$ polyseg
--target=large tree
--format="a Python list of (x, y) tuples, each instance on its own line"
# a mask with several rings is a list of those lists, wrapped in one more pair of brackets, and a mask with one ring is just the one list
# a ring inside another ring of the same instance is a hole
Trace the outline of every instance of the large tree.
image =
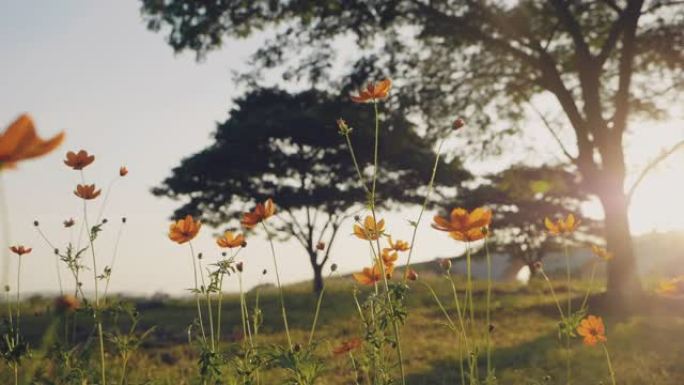
[[(663, 113), (664, 102), (684, 89), (684, 6), (677, 0), (368, 0), (223, 1), (143, 0), (143, 13), (151, 29), (168, 31), (168, 42), (177, 51), (192, 50), (201, 55), (220, 46), (225, 38), (240, 38), (269, 28), (276, 35), (255, 53), (255, 69), (288, 66), (284, 73), (306, 75), (314, 82), (326, 82), (338, 57), (336, 39), (344, 40), (351, 36), (359, 49), (345, 52), (346, 56), (359, 58), (349, 69), (357, 77), (347, 77), (355, 82), (382, 71), (404, 80), (395, 96), (397, 106), (420, 117), (432, 127), (456, 110), (497, 136), (527, 116), (528, 104), (542, 97), (555, 106), (564, 119), (556, 129), (569, 163), (575, 166), (587, 190), (596, 195), (604, 208), (606, 245), (617, 256), (608, 268), (608, 290), (618, 303), (627, 303), (632, 296), (641, 293), (627, 212), (631, 189), (625, 185), (626, 167), (623, 143), (630, 119), (638, 115), (658, 116)], [(485, 123), (497, 121), (507, 117), (505, 129), (490, 129)], [(478, 143), (492, 143), (479, 138)]]
[[(314, 273), (314, 291), (322, 289), (322, 270), (329, 258), (331, 247), (343, 221), (364, 208), (366, 197), (344, 139), (338, 132), (335, 117), (348, 116), (353, 127), (351, 138), (360, 167), (366, 171), (372, 156), (374, 117), (367, 107), (354, 105), (348, 99), (313, 90), (292, 94), (278, 89), (256, 89), (236, 101), (228, 120), (218, 125), (212, 144), (205, 149), (184, 159), (153, 193), (185, 201), (176, 211), (175, 216), (190, 214), (201, 216), (206, 223), (216, 226), (229, 226), (237, 221), (248, 204), (273, 198), (278, 208), (278, 233), (294, 237), (306, 251)], [(380, 148), (381, 163), (378, 184), (378, 193), (387, 206), (422, 203), (435, 158), (431, 143), (415, 133), (414, 128), (402, 115), (382, 112), (383, 139)], [(441, 183), (450, 189), (436, 188), (437, 194), (447, 197), (453, 195), (453, 189), (471, 177), (464, 171), (458, 158), (447, 162), (441, 160), (438, 176)]]

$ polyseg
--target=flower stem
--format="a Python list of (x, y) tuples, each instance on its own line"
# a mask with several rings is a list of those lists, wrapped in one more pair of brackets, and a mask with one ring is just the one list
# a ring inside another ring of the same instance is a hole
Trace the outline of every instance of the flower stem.
[(486, 256), (487, 270), (487, 282), (486, 305), (486, 350), (487, 372), (487, 381), (492, 374), (491, 349), (492, 351), (491, 334), (491, 303), (492, 281), (492, 263), (488, 245), (488, 238), (485, 236), (484, 243)]
[[(568, 295), (567, 302), (567, 311), (568, 317), (572, 317), (572, 300), (571, 277), (571, 273), (570, 260), (568, 250), (567, 242), (564, 238), (563, 244), (566, 266), (567, 294)], [(566, 368), (567, 384), (570, 385), (571, 381), (571, 371), (572, 373), (571, 364), (570, 334), (570, 333), (566, 331), (565, 341), (566, 343), (566, 351), (567, 355), (566, 360)]]
[(204, 328), (201, 307), (199, 294), (199, 290), (197, 274), (197, 268), (196, 266), (194, 249), (192, 245), (192, 242), (188, 242), (190, 248), (190, 252), (194, 275), (194, 292), (195, 296), (199, 322), (203, 343), (206, 344), (206, 334)]
[(592, 291), (594, 282), (597, 265), (597, 261), (594, 261), (592, 268), (592, 272), (591, 272), (589, 285), (581, 306), (580, 309), (584, 310), (587, 305), (588, 299)]
[(428, 189), (420, 211), (417, 219), (413, 225), (414, 227), (411, 239), (410, 247), (407, 259), (406, 268), (406, 274), (404, 274), (404, 282), (405, 284), (408, 278), (408, 273), (410, 266), (411, 259), (413, 252), (419, 224), (426, 209), (431, 194), (433, 190), (437, 169), (439, 164), (439, 160), (441, 156), (441, 150), (445, 139), (441, 139), (438, 145), (437, 153), (433, 167), (431, 176), (428, 185)]
[(283, 289), (280, 280), (278, 266), (276, 257), (275, 248), (272, 240), (271, 235), (264, 221), (260, 221), (267, 235), (268, 240), (270, 245), (271, 252), (273, 260), (277, 283), (279, 294), (281, 311), (285, 330), (290, 350), (292, 350), (293, 346), (288, 323), (285, 303)]
[(602, 343), (603, 349), (605, 353), (606, 358), (609, 371), (611, 377), (612, 385), (616, 385), (615, 373), (612, 364), (609, 352), (605, 343)]
[[(313, 340), (314, 335), (318, 320), (320, 311), (320, 309), (325, 291), (327, 286), (324, 284), (318, 297), (316, 307), (308, 342), (308, 345), (311, 345)], [(333, 272), (331, 272), (328, 277), (329, 278), (332, 276)]]

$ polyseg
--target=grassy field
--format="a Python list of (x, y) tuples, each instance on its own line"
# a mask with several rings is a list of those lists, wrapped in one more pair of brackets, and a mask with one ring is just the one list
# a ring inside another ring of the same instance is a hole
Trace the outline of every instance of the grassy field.
[[(533, 282), (529, 285), (499, 284), (494, 287), (493, 337), (494, 343), (493, 359), (499, 384), (565, 384), (565, 353), (557, 332), (558, 313), (548, 289), (542, 282)], [(676, 301), (665, 303), (649, 301), (638, 315), (617, 318), (608, 314), (607, 305), (599, 294), (590, 299), (590, 313), (605, 316), (609, 346), (619, 385), (648, 384), (677, 385), (684, 383), (684, 304)], [(180, 385), (197, 383), (196, 350), (188, 342), (187, 329), (194, 317), (194, 302), (187, 300), (171, 299), (164, 301), (134, 300), (141, 313), (140, 331), (155, 325), (154, 331), (129, 363), (129, 384), (159, 384)], [(450, 303), (450, 289), (441, 277), (424, 272), (418, 282), (412, 282), (408, 305), (410, 312), (401, 334), (407, 368), (407, 383), (414, 385), (460, 384), (458, 357), (454, 335), (446, 328), (443, 316), (423, 283), (431, 285), (446, 305)], [(326, 362), (326, 369), (320, 384), (354, 384), (349, 361), (346, 356), (334, 357), (330, 350), (342, 341), (360, 333), (352, 295), (352, 281), (347, 277), (328, 280), (317, 332), (318, 345), (317, 352)], [(21, 368), (25, 383), (50, 383), (51, 370), (42, 357), (50, 341), (44, 337), (50, 334), (52, 318), (47, 300), (24, 304), (22, 326), (34, 349), (33, 358)], [(293, 338), (296, 343), (306, 344), (316, 302), (307, 282), (286, 287), (286, 300)], [(599, 347), (585, 347), (578, 338), (572, 347), (573, 385), (610, 384), (603, 352)], [(276, 291), (272, 288), (261, 288), (259, 292), (261, 307), (264, 313), (264, 324), (258, 343), (264, 345), (284, 343)], [(229, 295), (224, 298), (222, 333), (225, 344), (223, 350), (228, 357), (239, 344), (241, 332), (238, 295)], [(119, 378), (120, 361), (108, 351), (109, 376), (114, 380)], [(586, 283), (576, 282), (573, 287), (576, 306), (581, 302), (586, 287)], [(264, 384), (279, 383), (279, 370), (270, 370), (262, 376)], [(83, 339), (93, 330), (84, 320), (78, 327)], [(0, 378), (3, 384), (11, 382), (12, 372), (4, 366)], [(558, 283), (556, 288), (560, 301), (564, 302), (566, 287)], [(483, 282), (476, 283), (476, 300), (484, 294)], [(256, 289), (248, 294), (250, 306), (254, 304)], [(44, 379), (31, 382), (28, 377)]]

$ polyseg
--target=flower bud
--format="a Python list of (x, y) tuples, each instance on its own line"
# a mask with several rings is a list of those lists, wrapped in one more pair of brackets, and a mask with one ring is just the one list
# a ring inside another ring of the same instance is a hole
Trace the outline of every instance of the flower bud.
[(262, 275), (266, 275), (267, 273), (267, 269), (263, 269), (262, 274)]
[(236, 264), (236, 268), (239, 272), (243, 272), (243, 262), (241, 261)]
[(343, 136), (345, 136), (349, 134), (352, 130), (342, 118), (336, 120), (338, 128), (338, 133)]
[(462, 118), (458, 118), (453, 122), (452, 126), (454, 130), (457, 130), (461, 128), (466, 124), (464, 120)]
[(325, 249), (325, 243), (321, 241), (316, 244), (316, 249), (320, 251), (321, 251)]
[(452, 263), (450, 259), (440, 259), (438, 262), (442, 269), (446, 272), (450, 271), (451, 267), (452, 267)]
[(335, 272), (337, 270), (338, 266), (336, 263), (333, 263), (331, 266), (331, 272)]
[(418, 279), (418, 275), (416, 271), (412, 269), (408, 269), (407, 273), (406, 278), (411, 281), (415, 281)]
[(539, 271), (543, 269), (543, 263), (540, 261), (535, 261), (532, 266), (534, 270), (535, 271)]
[(38, 227), (39, 225), (39, 221), (35, 220), (34, 221), (33, 223), (35, 227)]

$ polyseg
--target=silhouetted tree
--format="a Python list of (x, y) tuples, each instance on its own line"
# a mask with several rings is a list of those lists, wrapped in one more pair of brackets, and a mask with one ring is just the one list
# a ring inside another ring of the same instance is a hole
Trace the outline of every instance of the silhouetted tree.
[[(613, 303), (626, 304), (641, 292), (631, 238), (627, 212), (632, 189), (625, 185), (626, 169), (623, 142), (630, 117), (641, 114), (653, 117), (663, 113), (663, 102), (678, 95), (684, 87), (684, 7), (681, 1), (669, 0), (366, 0), (225, 1), (213, 2), (143, 0), (143, 14), (152, 30), (168, 30), (168, 42), (177, 51), (189, 49), (201, 55), (220, 46), (225, 38), (240, 38), (268, 29), (277, 33), (255, 55), (256, 70), (285, 66), (284, 75), (306, 75), (312, 82), (323, 83), (332, 78), (332, 63), (340, 56), (358, 58), (351, 71), (355, 76), (347, 78), (358, 85), (367, 76), (383, 72), (405, 81), (395, 95), (397, 107), (420, 115), (427, 123), (442, 122), (455, 111), (465, 115), (471, 123), (496, 121), (502, 118), (520, 122), (529, 114), (527, 106), (539, 94), (555, 104), (564, 121), (556, 130), (568, 161), (578, 170), (587, 189), (598, 197), (604, 209), (607, 246), (617, 256), (608, 266), (608, 291), (614, 296)], [(336, 52), (335, 38), (352, 37), (357, 49)], [(516, 130), (507, 128), (487, 131), (496, 135)], [(562, 142), (571, 135), (574, 139), (574, 149)], [(476, 142), (483, 144), (491, 143), (480, 136)]]
[[(273, 198), (279, 210), (276, 226), (297, 240), (306, 251), (314, 273), (314, 291), (322, 288), (322, 270), (329, 258), (331, 247), (343, 221), (363, 209), (366, 198), (344, 140), (338, 133), (335, 117), (348, 116), (353, 127), (352, 140), (361, 167), (366, 170), (372, 155), (374, 116), (368, 107), (353, 104), (345, 97), (336, 97), (314, 90), (293, 94), (275, 89), (257, 89), (238, 100), (227, 121), (218, 125), (214, 138), (215, 142), (205, 149), (185, 159), (159, 187), (152, 190), (155, 195), (188, 200), (176, 210), (176, 217), (188, 214), (199, 215), (209, 224), (219, 226), (238, 219), (248, 203)], [(422, 203), (426, 191), (425, 186), (430, 177), (435, 155), (429, 142), (415, 134), (412, 125), (399, 114), (383, 113), (380, 149), (381, 162), (378, 183), (378, 193), (384, 205)], [(453, 195), (453, 189), (471, 176), (462, 169), (458, 158), (448, 162), (441, 161), (438, 178), (448, 189), (437, 188), (437, 197)]]

